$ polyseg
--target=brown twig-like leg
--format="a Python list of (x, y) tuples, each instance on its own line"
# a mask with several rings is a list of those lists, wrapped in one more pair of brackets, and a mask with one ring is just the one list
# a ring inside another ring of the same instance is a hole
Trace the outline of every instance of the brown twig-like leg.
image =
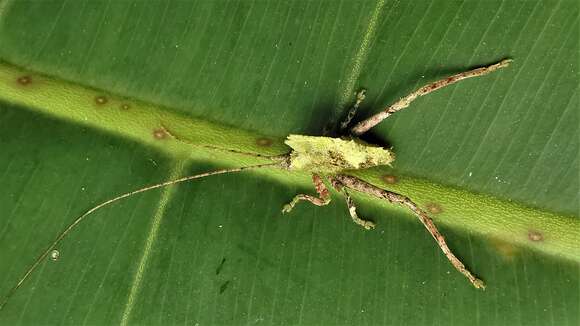
[(319, 197), (320, 198), (305, 194), (299, 194), (295, 196), (291, 202), (285, 205), (282, 210), (283, 213), (287, 213), (291, 211), (297, 203), (301, 200), (305, 200), (310, 202), (315, 205), (320, 206), (324, 206), (330, 203), (331, 199), (329, 192), (322, 179), (318, 174), (312, 174), (312, 180)]
[(434, 91), (467, 78), (482, 76), (504, 67), (507, 67), (512, 60), (510, 59), (505, 59), (497, 63), (483, 67), (460, 73), (426, 85), (411, 93), (380, 112), (363, 121), (360, 122), (351, 129), (351, 133), (354, 135), (359, 135), (363, 134), (382, 121), (394, 113), (399, 111), (407, 107), (417, 98), (428, 94)]
[(356, 206), (350, 195), (346, 189), (342, 184), (335, 179), (331, 180), (333, 186), (337, 191), (342, 193), (345, 197), (345, 198), (349, 212), (354, 223), (359, 225), (363, 227), (364, 229), (369, 230), (375, 228), (375, 224), (371, 221), (363, 219), (359, 217), (356, 211)]
[(471, 273), (459, 259), (455, 256), (446, 243), (444, 236), (440, 233), (430, 217), (412, 201), (408, 197), (379, 188), (352, 176), (338, 175), (330, 179), (333, 183), (337, 181), (346, 187), (383, 199), (385, 199), (392, 203), (396, 203), (407, 208), (413, 212), (419, 219), (436, 241), (443, 252), (454, 267), (460, 272), (467, 277), (472, 284), (477, 288), (485, 289), (485, 285), (483, 281), (479, 279)]
[(360, 105), (364, 100), (366, 96), (366, 89), (362, 89), (356, 93), (356, 100), (353, 106), (349, 110), (345, 119), (341, 122), (340, 127), (341, 131), (346, 129), (356, 114), (357, 111), (360, 106)]

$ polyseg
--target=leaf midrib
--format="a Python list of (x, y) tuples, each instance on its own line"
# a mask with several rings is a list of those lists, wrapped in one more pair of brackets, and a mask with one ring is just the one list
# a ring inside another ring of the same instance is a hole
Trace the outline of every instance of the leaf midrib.
[[(100, 90), (92, 89), (27, 71), (5, 63), (0, 65), (0, 83), (6, 86), (0, 88), (0, 100), (16, 104), (35, 111), (131, 139), (147, 146), (152, 146), (178, 161), (183, 160), (203, 160), (227, 166), (235, 166), (256, 163), (256, 159), (241, 155), (203, 147), (207, 145), (223, 148), (223, 144), (237, 151), (273, 155), (284, 153), (288, 151), (282, 140), (202, 120), (182, 116), (160, 106), (111, 94)], [(445, 207), (444, 212), (434, 217), (438, 222), (459, 229), (483, 235), (489, 238), (534, 249), (555, 256), (580, 261), (580, 254), (575, 250), (580, 244), (580, 223), (578, 219), (524, 206), (516, 203), (503, 201), (492, 196), (475, 194), (419, 179), (399, 177), (399, 182), (391, 186), (382, 179), (387, 169), (374, 169), (363, 171), (357, 171), (356, 175), (367, 181), (390, 190), (405, 194), (424, 206), (429, 203), (435, 202)], [(310, 187), (308, 174), (267, 169), (255, 173), (275, 179), (286, 185), (291, 184)], [(189, 141), (185, 143), (168, 137), (159, 137), (159, 131), (166, 127)], [(527, 238), (531, 228), (545, 233), (544, 238), (550, 240), (537, 243)], [(16, 81), (25, 75), (31, 78), (30, 84), (22, 85)], [(365, 200), (371, 204), (393, 209), (377, 200)], [(509, 223), (511, 228), (506, 230), (503, 223)], [(130, 109), (122, 109), (127, 104)], [(504, 217), (498, 221), (497, 216)]]

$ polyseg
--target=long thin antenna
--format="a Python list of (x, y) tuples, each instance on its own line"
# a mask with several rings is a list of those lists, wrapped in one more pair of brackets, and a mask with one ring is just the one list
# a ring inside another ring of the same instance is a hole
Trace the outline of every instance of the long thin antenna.
[(276, 155), (266, 155), (255, 153), (239, 151), (240, 150), (231, 149), (215, 146), (209, 145), (197, 144), (191, 141), (184, 138), (178, 136), (162, 124), (161, 125), (162, 130), (168, 135), (174, 139), (181, 142), (192, 146), (212, 149), (227, 152), (243, 155), (259, 158), (269, 159), (273, 161), (277, 161), (283, 159), (288, 156), (288, 153)]
[(178, 179), (172, 180), (157, 184), (151, 185), (129, 192), (117, 196), (105, 201), (90, 209), (70, 223), (55, 239), (52, 243), (34, 262), (28, 269), (15, 286), (11, 289), (0, 303), (0, 309), (1, 311), (8, 301), (21, 286), (32, 273), (36, 270), (43, 260), (47, 258), (53, 249), (81, 222), (89, 215), (102, 208), (125, 198), (155, 189), (164, 187), (184, 182), (209, 176), (228, 173), (239, 172), (246, 170), (264, 168), (262, 167), (282, 166), (280, 162), (271, 163), (248, 166), (211, 171), (195, 175), (186, 176)]

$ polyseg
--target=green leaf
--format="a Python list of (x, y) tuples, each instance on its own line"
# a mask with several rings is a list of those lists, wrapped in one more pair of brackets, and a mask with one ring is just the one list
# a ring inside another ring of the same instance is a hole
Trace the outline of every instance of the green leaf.
[[(357, 197), (360, 214), (377, 222), (377, 230), (367, 232), (350, 222), (344, 201), (337, 195), (328, 207), (299, 204), (291, 214), (282, 216), (279, 210), (298, 192), (313, 193), (307, 175), (271, 170), (216, 176), (138, 195), (97, 212), (79, 226), (57, 248), (60, 259), (44, 261), (0, 312), (1, 324), (384, 324), (575, 325), (579, 323), (579, 255), (578, 4), (574, 2), (435, 1), (431, 2), (345, 1), (170, 1), (3, 1), (0, 7), (0, 128), (0, 180), (4, 190), (0, 196), (0, 296), (4, 295), (65, 226), (89, 208), (116, 195), (152, 183), (221, 167), (256, 163), (256, 159), (199, 146), (206, 145), (269, 155), (284, 153), (283, 138), (289, 134), (320, 135), (329, 121), (338, 122), (361, 86), (369, 92), (357, 119), (361, 120), (426, 82), (510, 56), (513, 65), (486, 77), (470, 79), (420, 99), (373, 130), (375, 142), (392, 145), (397, 157), (394, 170), (371, 170), (360, 175), (363, 179), (406, 194), (431, 211), (452, 248), (489, 286), (485, 292), (475, 290), (447, 261), (426, 231), (405, 211), (363, 196)], [(164, 127), (189, 143), (170, 138)]]

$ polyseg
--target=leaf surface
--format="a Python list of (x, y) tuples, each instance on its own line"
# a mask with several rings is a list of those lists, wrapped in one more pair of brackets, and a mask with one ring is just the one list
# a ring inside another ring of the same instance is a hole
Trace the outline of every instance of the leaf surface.
[[(378, 230), (366, 233), (349, 220), (344, 202), (337, 195), (329, 206), (320, 208), (301, 204), (287, 217), (279, 209), (298, 192), (312, 193), (307, 176), (271, 171), (213, 177), (133, 197), (94, 214), (59, 246), (60, 259), (43, 263), (0, 313), (1, 324), (381, 324), (578, 325), (578, 252), (578, 4), (574, 2), (435, 1), (431, 2), (347, 1), (168, 1), (0, 1), (0, 73), (0, 180), (2, 184), (0, 232), (0, 294), (6, 293), (34, 259), (72, 219), (99, 202), (140, 186), (218, 167), (252, 163), (250, 159), (177, 142), (158, 132), (163, 125), (192, 142), (266, 154), (284, 153), (281, 141), (288, 134), (320, 135), (327, 122), (340, 120), (360, 86), (369, 91), (357, 120), (366, 117), (426, 82), (507, 57), (515, 59), (512, 67), (482, 78), (472, 79), (424, 97), (373, 130), (372, 139), (392, 146), (397, 155), (394, 170), (372, 170), (361, 177), (405, 193), (432, 211), (454, 251), (489, 284), (485, 292), (476, 291), (454, 270), (424, 230), (407, 212), (358, 196), (360, 214), (378, 222)], [(380, 180), (386, 174), (399, 176), (399, 183), (391, 186)], [(17, 83), (22, 76), (31, 76), (31, 84)]]

